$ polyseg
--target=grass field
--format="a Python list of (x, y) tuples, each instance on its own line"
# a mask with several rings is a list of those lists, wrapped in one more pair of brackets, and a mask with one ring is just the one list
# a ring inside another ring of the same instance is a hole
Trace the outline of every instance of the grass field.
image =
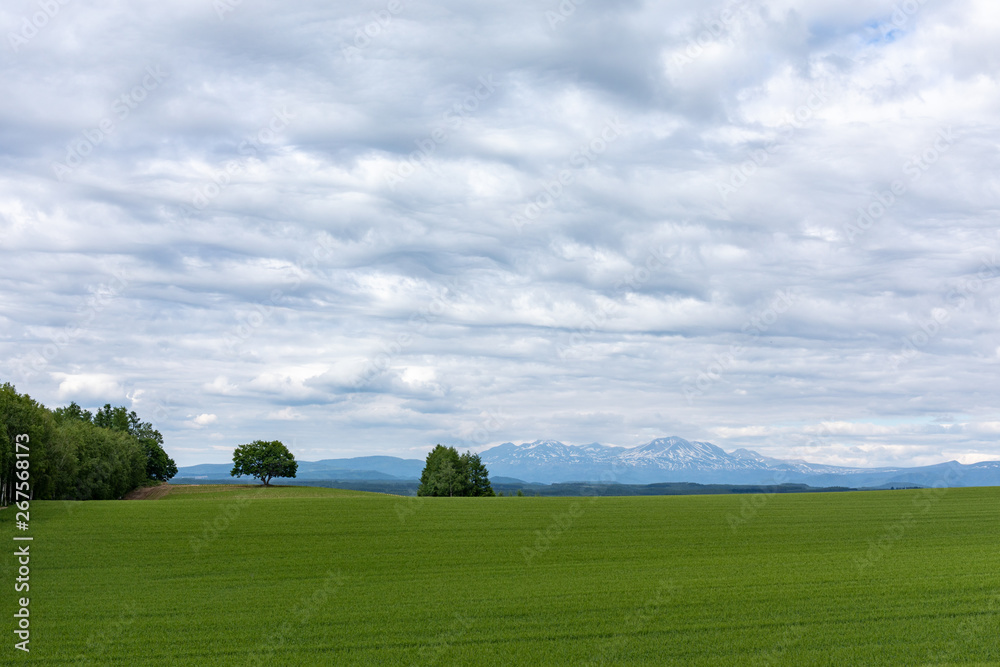
[(464, 664), (699, 664), (703, 665), (1000, 664), (1000, 488), (758, 496), (684, 496), (609, 498), (404, 498), (319, 488), (175, 487), (160, 500), (31, 503), (31, 654), (14, 650), (12, 614), (15, 608), (12, 507), (0, 512), (7, 629), (2, 655), (6, 664)]

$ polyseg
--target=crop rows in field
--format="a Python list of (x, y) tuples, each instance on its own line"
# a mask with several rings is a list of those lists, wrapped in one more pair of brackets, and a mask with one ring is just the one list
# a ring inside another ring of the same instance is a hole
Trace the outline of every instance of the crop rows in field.
[[(906, 664), (1000, 661), (1000, 553), (1000, 488), (796, 495), (597, 498), (406, 498), (306, 487), (247, 488), (182, 487), (155, 501), (63, 503), (34, 503), (32, 662), (62, 664), (83, 655), (95, 664), (121, 662), (159, 664)], [(4, 534), (11, 534), (11, 516), (0, 511)]]

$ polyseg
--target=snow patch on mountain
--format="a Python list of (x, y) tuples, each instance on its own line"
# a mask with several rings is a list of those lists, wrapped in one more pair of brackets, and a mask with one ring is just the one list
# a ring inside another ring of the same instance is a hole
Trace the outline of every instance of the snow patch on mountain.
[(545, 483), (579, 481), (614, 481), (624, 483), (686, 482), (752, 484), (810, 483), (822, 485), (876, 485), (885, 480), (905, 479), (931, 486), (950, 466), (969, 469), (977, 481), (1000, 476), (1000, 462), (985, 462), (964, 467), (954, 462), (919, 468), (866, 468), (834, 466), (766, 457), (752, 450), (738, 449), (729, 453), (710, 442), (690, 441), (673, 436), (660, 438), (635, 447), (613, 447), (597, 443), (575, 446), (552, 440), (539, 440), (518, 445), (509, 442), (482, 452), (480, 456), (492, 474)]

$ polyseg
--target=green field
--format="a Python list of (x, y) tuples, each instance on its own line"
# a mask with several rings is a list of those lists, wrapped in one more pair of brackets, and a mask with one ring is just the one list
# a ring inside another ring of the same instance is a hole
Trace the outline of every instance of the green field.
[(7, 629), (4, 664), (441, 664), (700, 664), (705, 665), (998, 664), (1000, 655), (1000, 488), (757, 496), (681, 496), (610, 498), (406, 498), (318, 488), (176, 487), (160, 500), (31, 503), (31, 654), (14, 650), (13, 507), (0, 511)]

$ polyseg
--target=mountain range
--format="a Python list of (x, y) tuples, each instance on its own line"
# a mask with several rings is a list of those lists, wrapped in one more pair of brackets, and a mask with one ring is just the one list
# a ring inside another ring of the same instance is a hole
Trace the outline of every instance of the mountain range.
[(596, 443), (578, 446), (567, 445), (557, 441), (543, 440), (518, 445), (506, 443), (482, 452), (481, 457), (491, 474), (545, 483), (585, 481), (602, 481), (632, 484), (646, 484), (664, 482), (685, 482), (731, 484), (764, 484), (803, 483), (812, 486), (839, 486), (868, 487), (910, 485), (978, 486), (1000, 484), (1000, 460), (964, 465), (954, 461), (924, 467), (843, 467), (766, 457), (752, 450), (743, 449), (727, 452), (712, 443), (686, 440), (678, 437), (665, 437), (631, 448), (613, 447)]
[[(298, 461), (297, 478), (311, 480), (410, 480), (419, 479), (424, 466), (424, 460), (409, 459), (387, 456), (368, 456), (342, 459), (328, 459), (314, 462), (306, 461)], [(177, 478), (196, 479), (227, 479), (232, 468), (231, 464), (201, 464), (178, 468)], [(246, 476), (237, 479), (251, 479)]]
[[(1000, 460), (966, 465), (953, 461), (923, 467), (843, 467), (766, 457), (752, 450), (743, 449), (727, 452), (712, 443), (686, 440), (678, 437), (664, 437), (632, 448), (616, 447), (601, 444), (569, 445), (549, 439), (519, 444), (508, 442), (479, 453), (491, 476), (547, 484), (562, 482), (610, 482), (628, 484), (646, 484), (666, 482), (693, 482), (705, 484), (767, 484), (800, 483), (819, 487), (836, 486), (869, 487), (918, 485), (923, 486), (1000, 486)], [(299, 462), (297, 478), (304, 480), (412, 480), (419, 478), (425, 461), (385, 456), (362, 457)], [(223, 479), (229, 477), (230, 464), (202, 464), (179, 468), (177, 478)]]

